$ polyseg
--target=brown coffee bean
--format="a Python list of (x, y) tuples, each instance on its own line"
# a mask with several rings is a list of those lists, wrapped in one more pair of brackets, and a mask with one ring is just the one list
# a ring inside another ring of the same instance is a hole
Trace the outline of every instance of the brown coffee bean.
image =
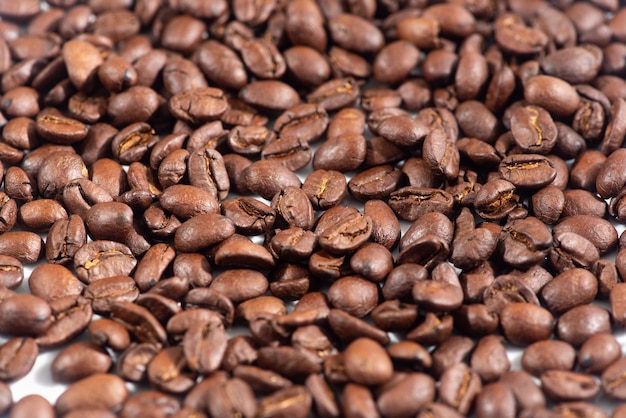
[(89, 326), (89, 332), (93, 341), (102, 346), (107, 346), (114, 350), (119, 351), (125, 350), (130, 345), (130, 336), (127, 330), (120, 324), (112, 320), (103, 318), (92, 321)]
[(552, 333), (554, 325), (554, 319), (551, 313), (547, 310), (539, 306), (528, 303), (521, 302), (508, 304), (502, 311), (500, 315), (500, 322), (505, 336), (512, 344), (524, 346), (537, 341), (548, 339)]
[[(180, 225), (175, 232), (174, 241), (174, 245), (179, 251), (192, 252), (217, 244), (221, 242), (235, 233), (235, 227), (228, 217), (213, 213), (204, 213), (192, 217)], [(213, 225), (211, 229), (202, 228), (205, 225)]]
[(360, 95), (360, 91), (359, 86), (355, 79), (349, 77), (338, 78), (332, 79), (320, 85), (306, 97), (307, 102), (315, 104), (323, 108), (327, 111), (339, 110), (348, 107), (354, 103)]
[(79, 248), (86, 244), (87, 236), (85, 226), (83, 220), (77, 215), (70, 215), (68, 219), (61, 219), (52, 224), (49, 230), (45, 244), (45, 252), (46, 260), (51, 263), (66, 264), (71, 262), (75, 254)]
[(167, 338), (165, 330), (162, 325), (158, 322), (152, 313), (145, 308), (130, 302), (121, 301), (114, 303), (111, 307), (111, 318), (125, 326), (139, 341), (143, 342), (160, 343), (164, 342)]
[(476, 396), (481, 392), (482, 386), (478, 374), (472, 370), (464, 363), (457, 363), (445, 370), (440, 379), (439, 395), (443, 403), (454, 408), (462, 414), (467, 414), (469, 411)]
[(599, 392), (600, 386), (595, 380), (593, 376), (571, 371), (555, 370), (543, 372), (540, 378), (543, 390), (549, 398), (560, 401), (590, 400)]
[(30, 394), (23, 397), (11, 407), (10, 416), (15, 418), (19, 418), (33, 416), (41, 416), (42, 418), (55, 417), (55, 410), (48, 400), (46, 400), (43, 396), (36, 394)]
[(32, 270), (29, 280), (29, 288), (32, 294), (42, 298), (49, 302), (53, 300), (69, 296), (78, 297), (83, 291), (84, 284), (68, 269), (60, 265), (50, 264), (41, 264)]
[(73, 382), (97, 373), (106, 373), (112, 365), (112, 359), (104, 349), (94, 343), (76, 343), (65, 348), (56, 356), (51, 365), (51, 369), (53, 380), (60, 382)]
[(524, 97), (529, 103), (542, 107), (555, 116), (564, 116), (569, 115), (575, 112), (580, 102), (580, 98), (574, 88), (565, 80), (547, 75), (538, 75), (527, 80), (524, 86)]
[(178, 400), (173, 396), (155, 391), (147, 391), (145, 392), (129, 396), (123, 404), (122, 408), (119, 412), (119, 416), (125, 418), (137, 417), (148, 412), (157, 415), (155, 416), (172, 415), (180, 411), (181, 406)]
[(134, 268), (137, 262), (135, 258), (128, 247), (116, 241), (98, 240), (86, 244), (79, 248), (74, 257), (74, 267), (76, 274), (80, 280), (87, 284), (102, 278), (121, 275), (128, 275)]
[[(594, 275), (588, 271), (580, 268), (576, 268), (563, 272), (557, 276), (542, 289), (541, 294), (543, 300), (548, 308), (553, 312), (558, 314), (568, 310), (576, 306), (589, 303), (596, 297), (598, 283)], [(568, 293), (566, 289), (571, 289), (572, 293)]]
[(0, 367), (0, 377), (4, 381), (14, 381), (22, 378), (28, 374), (31, 370), (39, 353), (38, 347), (34, 339), (26, 337), (16, 338), (10, 339), (0, 346), (0, 363), (3, 367)]
[(81, 296), (76, 297), (72, 296), (68, 296), (50, 302), (50, 308), (52, 316), (51, 324), (45, 332), (37, 337), (36, 342), (41, 347), (55, 347), (63, 344), (85, 331), (92, 319), (93, 312), (91, 305), (87, 299)]
[(305, 418), (310, 412), (312, 405), (312, 400), (311, 396), (304, 386), (294, 386), (277, 391), (271, 395), (264, 397), (259, 401), (257, 416), (260, 418), (268, 418), (279, 414), (291, 416), (298, 418)]
[(122, 379), (112, 374), (107, 374), (97, 373), (74, 383), (70, 386), (60, 395), (55, 404), (55, 411), (59, 414), (63, 415), (73, 410), (91, 408), (100, 408), (112, 410), (121, 406), (128, 396), (128, 391)]
[(2, 312), (0, 323), (0, 329), (5, 333), (15, 335), (37, 336), (42, 334), (50, 327), (52, 320), (52, 313), (49, 304), (43, 299), (36, 296), (25, 294), (16, 294), (5, 299), (0, 302), (0, 312)]
[[(609, 312), (605, 309), (595, 305), (587, 304), (583, 304), (570, 309), (566, 312), (562, 314), (557, 323), (557, 333), (560, 339), (569, 343), (577, 347), (584, 343), (587, 339), (594, 335), (599, 333), (610, 332), (611, 326)], [(581, 322), (582, 317), (586, 319)]]
[(206, 394), (207, 398), (208, 410), (213, 416), (219, 416), (228, 417), (239, 416), (247, 418), (256, 416), (257, 410), (257, 405), (251, 388), (245, 381), (235, 376), (234, 378), (214, 384), (208, 389)]
[(565, 342), (556, 340), (537, 341), (526, 348), (522, 356), (522, 368), (529, 373), (537, 377), (549, 370), (572, 370), (575, 362), (576, 353), (573, 347), (569, 344)]
[(358, 16), (351, 14), (341, 14), (329, 20), (329, 25), (330, 35), (334, 42), (343, 48), (360, 53), (367, 52), (375, 52), (381, 49), (384, 43), (383, 34), (369, 22)]
[(564, 219), (557, 224), (553, 229), (554, 234), (567, 231), (576, 233), (584, 237), (596, 246), (601, 255), (606, 253), (616, 245), (617, 241), (617, 234), (614, 227), (609, 222), (602, 218), (588, 215), (575, 215)]
[(333, 307), (344, 310), (348, 313), (362, 318), (374, 309), (378, 302), (378, 294), (377, 285), (358, 276), (346, 276), (339, 279), (330, 286), (328, 293), (328, 298)]
[(352, 382), (365, 385), (374, 385), (384, 383), (391, 378), (393, 369), (391, 361), (384, 349), (376, 342), (363, 337), (352, 342), (345, 350), (345, 370), (348, 377)]
[(577, 357), (577, 362), (582, 371), (586, 373), (601, 373), (609, 366), (620, 358), (621, 354), (621, 349), (616, 339), (613, 335), (606, 333), (598, 333), (588, 338), (580, 347)]
[(510, 370), (511, 364), (507, 356), (506, 350), (500, 337), (492, 335), (488, 335), (481, 338), (475, 348), (471, 356), (470, 364), (472, 369), (475, 370), (484, 382), (492, 382), (497, 380), (504, 374)]

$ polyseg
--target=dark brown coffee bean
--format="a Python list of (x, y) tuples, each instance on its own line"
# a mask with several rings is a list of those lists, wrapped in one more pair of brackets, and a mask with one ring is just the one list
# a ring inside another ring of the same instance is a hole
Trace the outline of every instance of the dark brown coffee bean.
[(620, 358), (621, 354), (621, 349), (616, 339), (613, 335), (606, 333), (599, 333), (588, 338), (580, 347), (577, 357), (577, 362), (582, 371), (586, 373), (601, 373), (609, 366)]
[(328, 298), (333, 307), (343, 310), (350, 314), (358, 317), (362, 317), (366, 315), (374, 309), (378, 302), (378, 291), (377, 286), (373, 283), (360, 277), (356, 276), (346, 276), (339, 279), (332, 284), (328, 292)]
[(329, 25), (330, 35), (334, 42), (343, 48), (359, 53), (370, 52), (377, 52), (383, 47), (384, 43), (383, 34), (369, 22), (358, 16), (350, 14), (341, 14), (329, 20)]
[(139, 341), (143, 342), (162, 343), (167, 339), (166, 333), (162, 325), (156, 319), (152, 313), (145, 308), (130, 302), (123, 301), (114, 303), (111, 307), (111, 318), (123, 324)]
[(39, 353), (38, 347), (34, 339), (26, 337), (17, 338), (17, 337), (8, 340), (0, 346), (0, 363), (3, 367), (0, 367), (0, 377), (4, 382), (14, 381), (22, 378), (28, 374), (31, 370)]
[(595, 380), (593, 376), (571, 371), (557, 370), (551, 370), (543, 373), (540, 378), (543, 390), (549, 398), (559, 401), (565, 401), (588, 400), (592, 399), (600, 391), (600, 386)]
[(207, 374), (217, 370), (222, 361), (223, 356), (227, 345), (227, 337), (223, 321), (217, 316), (211, 322), (197, 323), (191, 326), (185, 333), (182, 343), (187, 365), (192, 371), (196, 371), (201, 374)]
[(521, 361), (523, 369), (529, 373), (537, 377), (541, 375), (546, 371), (551, 370), (572, 370), (574, 366), (576, 354), (575, 349), (569, 344), (565, 342), (556, 340), (537, 341), (525, 348)]
[(13, 290), (20, 286), (24, 278), (24, 271), (22, 263), (14, 257), (2, 255), (0, 258), (0, 282), (4, 288)]
[(216, 276), (211, 283), (210, 288), (214, 290), (222, 293), (234, 302), (237, 303), (260, 296), (266, 292), (269, 284), (267, 278), (261, 273), (257, 271), (246, 269), (230, 269)]
[(300, 187), (301, 183), (297, 176), (292, 172), (277, 162), (269, 160), (262, 160), (254, 163), (243, 171), (242, 178), (248, 189), (266, 199), (271, 200), (276, 193), (288, 186)]
[(288, 85), (282, 82), (274, 80), (264, 80), (251, 83), (240, 90), (239, 97), (245, 102), (258, 108), (272, 112), (277, 112), (286, 110), (297, 105), (300, 100), (296, 91)]
[(221, 87), (237, 89), (242, 88), (247, 82), (247, 76), (243, 64), (237, 55), (231, 49), (215, 40), (207, 40), (201, 44), (196, 48), (193, 56), (193, 60), (207, 77)]
[(510, 13), (506, 13), (499, 16), (495, 22), (495, 40), (502, 49), (513, 54), (527, 54), (537, 52), (544, 48), (548, 42), (548, 38), (546, 34), (538, 29), (526, 27), (521, 17)]
[(471, 356), (470, 364), (472, 369), (476, 371), (481, 378), (483, 382), (492, 382), (497, 380), (504, 374), (510, 370), (511, 364), (507, 356), (506, 350), (502, 342), (501, 336), (487, 335), (479, 340)]
[(68, 269), (60, 265), (52, 264), (41, 264), (32, 271), (29, 278), (29, 289), (33, 295), (43, 298), (49, 302), (53, 300), (69, 296), (77, 297), (83, 292), (84, 284)]
[(84, 296), (90, 301), (94, 311), (100, 313), (106, 313), (110, 312), (113, 304), (121, 301), (133, 302), (136, 300), (140, 292), (135, 281), (129, 276), (118, 275), (103, 278), (89, 283), (84, 292)]
[[(189, 252), (193, 252), (219, 243), (235, 233), (235, 227), (228, 217), (213, 213), (204, 213), (192, 217), (180, 225), (177, 229), (174, 238), (174, 246), (180, 251)], [(208, 224), (215, 226), (209, 230), (202, 227)]]
[(369, 239), (373, 228), (372, 219), (367, 215), (356, 212), (335, 223), (319, 235), (319, 244), (321, 248), (332, 254), (344, 254), (358, 248)]
[(173, 415), (180, 410), (180, 404), (176, 397), (155, 391), (147, 391), (142, 393), (131, 395), (124, 403), (119, 413), (119, 417), (128, 418), (142, 416), (143, 414), (150, 413), (159, 416)]
[(230, 417), (239, 416), (247, 418), (256, 416), (257, 410), (257, 405), (254, 397), (254, 393), (248, 384), (243, 380), (237, 377), (221, 382), (219, 382), (213, 385), (208, 389), (206, 394), (207, 398), (208, 410), (213, 416), (217, 416)]
[(238, 232), (247, 235), (256, 235), (267, 231), (273, 226), (276, 216), (275, 210), (270, 206), (252, 197), (236, 197), (238, 198), (224, 200), (222, 203), (222, 211), (224, 215), (231, 220)]
[(567, 231), (576, 233), (584, 237), (596, 246), (600, 254), (604, 254), (614, 247), (617, 242), (617, 234), (614, 227), (606, 220), (595, 216), (585, 215), (575, 215), (564, 219), (557, 224), (553, 230), (554, 234)]
[(50, 302), (50, 308), (52, 315), (52, 321), (46, 332), (38, 336), (36, 341), (39, 346), (44, 348), (60, 346), (85, 331), (92, 319), (93, 312), (91, 305), (87, 299), (81, 296), (76, 297), (72, 296), (68, 296)]
[(91, 337), (97, 344), (108, 347), (114, 350), (119, 351), (125, 350), (130, 344), (130, 336), (127, 330), (120, 324), (112, 320), (104, 318), (100, 318), (90, 323), (89, 330)]
[[(121, 163), (129, 164), (133, 162), (139, 161), (158, 140), (158, 138), (151, 126), (143, 121), (149, 119), (145, 117), (136, 118), (133, 116), (132, 121), (138, 120), (141, 122), (132, 123), (128, 125), (113, 137), (111, 145), (114, 157)], [(119, 125), (125, 125), (131, 121), (121, 121)], [(135, 100), (128, 98), (129, 101)]]
[(564, 272), (558, 275), (543, 288), (541, 292), (541, 296), (548, 309), (554, 313), (559, 314), (576, 306), (589, 303), (596, 297), (598, 284), (594, 275), (588, 271), (580, 268), (575, 268)]
[(120, 275), (128, 275), (134, 268), (137, 262), (135, 258), (128, 247), (115, 241), (98, 240), (86, 244), (79, 248), (74, 257), (74, 268), (77, 275), (80, 280), (87, 284), (102, 278)]
[(50, 306), (45, 300), (36, 296), (24, 294), (16, 294), (0, 302), (0, 310), (2, 314), (0, 322), (0, 328), (3, 333), (14, 335), (37, 336), (42, 334), (50, 327), (52, 320), (52, 314)]
[(500, 315), (500, 322), (505, 336), (512, 344), (524, 346), (537, 341), (548, 339), (552, 333), (554, 325), (554, 319), (551, 313), (547, 310), (534, 304), (517, 302), (509, 304), (503, 309)]
[(454, 408), (462, 414), (467, 414), (469, 411), (476, 396), (481, 392), (482, 386), (479, 375), (463, 363), (457, 363), (445, 370), (440, 379), (439, 395), (443, 403)]
[(36, 394), (30, 394), (23, 397), (13, 405), (10, 412), (10, 417), (19, 418), (33, 416), (40, 416), (44, 418), (50, 418), (55, 416), (55, 412), (53, 407), (48, 400), (46, 400), (43, 396)]
[(272, 269), (275, 265), (275, 261), (271, 253), (263, 246), (253, 242), (246, 237), (235, 234), (220, 243), (215, 250), (213, 259), (216, 265), (223, 267), (242, 268), (247, 268), (265, 270)]
[(112, 359), (104, 349), (94, 343), (80, 342), (69, 346), (64, 349), (56, 356), (51, 365), (52, 376), (54, 381), (61, 382), (72, 382), (97, 373), (106, 373), (112, 365)]
[(453, 202), (452, 196), (448, 193), (439, 189), (408, 186), (399, 189), (390, 194), (389, 201), (389, 205), (401, 220), (413, 221), (427, 213), (432, 212), (439, 212), (446, 214), (452, 210)]
[(327, 111), (339, 110), (348, 107), (354, 103), (360, 95), (360, 90), (356, 80), (350, 77), (332, 79), (320, 85), (306, 97), (307, 102), (316, 104)]
[(257, 416), (260, 418), (267, 418), (278, 415), (292, 416), (295, 418), (305, 418), (310, 412), (312, 405), (312, 400), (311, 396), (304, 386), (293, 385), (295, 386), (277, 391), (271, 395), (264, 397), (259, 402)]
[[(586, 304), (575, 307), (562, 314), (557, 323), (557, 333), (560, 339), (569, 343), (577, 347), (584, 343), (587, 339), (594, 335), (599, 333), (610, 332), (611, 326), (609, 312), (605, 309), (595, 305)], [(581, 322), (581, 318), (585, 318), (585, 321)]]
[(574, 113), (578, 107), (580, 99), (575, 89), (565, 80), (547, 75), (538, 75), (528, 79), (524, 86), (524, 97), (530, 104), (542, 107), (555, 116), (565, 116)]
[(174, 394), (187, 392), (193, 385), (195, 381), (194, 374), (190, 372), (186, 366), (185, 358), (182, 346), (174, 346), (163, 349), (155, 355), (148, 365), (147, 370), (147, 375), (149, 383), (160, 391)]
[(84, 223), (78, 215), (70, 215), (68, 219), (61, 219), (57, 221), (50, 227), (45, 244), (45, 254), (47, 262), (62, 264), (70, 263), (79, 248), (86, 244), (87, 236)]
[(74, 383), (70, 386), (60, 395), (55, 404), (55, 411), (59, 414), (64, 415), (69, 412), (77, 409), (100, 408), (113, 410), (121, 406), (128, 396), (128, 390), (120, 377), (110, 374), (97, 373)]

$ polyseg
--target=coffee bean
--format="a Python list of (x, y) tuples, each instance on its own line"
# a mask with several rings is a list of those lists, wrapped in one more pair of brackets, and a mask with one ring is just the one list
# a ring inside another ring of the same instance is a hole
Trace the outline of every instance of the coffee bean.
[(51, 417), (55, 416), (55, 411), (50, 402), (40, 395), (35, 394), (31, 394), (23, 397), (13, 405), (10, 412), (11, 416), (18, 418), (36, 415), (44, 417)]
[(122, 379), (114, 375), (109, 374), (97, 373), (74, 383), (60, 395), (55, 404), (55, 411), (60, 414), (65, 414), (73, 410), (91, 408), (100, 408), (112, 410), (122, 405), (128, 395), (128, 391)]
[(101, 347), (93, 343), (75, 343), (62, 350), (55, 358), (51, 364), (51, 368), (53, 379), (58, 382), (73, 382), (97, 373), (106, 373), (111, 366), (112, 360), (108, 353)]

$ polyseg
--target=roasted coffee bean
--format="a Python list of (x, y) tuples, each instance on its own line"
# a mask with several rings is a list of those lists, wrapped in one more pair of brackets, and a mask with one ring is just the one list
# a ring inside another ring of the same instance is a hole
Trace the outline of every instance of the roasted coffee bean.
[(328, 291), (328, 295), (329, 301), (333, 307), (343, 310), (352, 315), (359, 317), (363, 317), (373, 310), (377, 304), (378, 300), (378, 290), (375, 284), (358, 276), (345, 276), (339, 279), (332, 284)]
[(84, 285), (70, 270), (63, 266), (54, 264), (41, 264), (32, 271), (29, 278), (29, 288), (32, 294), (42, 298), (49, 302), (53, 300), (69, 296), (78, 297), (83, 291)]
[(574, 347), (565, 342), (556, 340), (537, 341), (525, 348), (521, 361), (523, 369), (534, 376), (538, 377), (548, 370), (572, 370), (575, 363), (576, 353)]
[(440, 386), (439, 391), (440, 397), (443, 403), (456, 409), (459, 413), (464, 414), (468, 413), (476, 396), (482, 391), (482, 385), (478, 374), (463, 363), (457, 363), (446, 369), (443, 373), (440, 379)]
[(353, 177), (348, 183), (348, 189), (351, 195), (361, 201), (366, 202), (373, 199), (383, 199), (388, 197), (397, 187), (400, 181), (401, 175), (401, 171), (390, 165), (381, 165), (363, 171)]
[(122, 378), (111, 374), (97, 373), (74, 383), (70, 386), (60, 395), (55, 404), (55, 411), (59, 414), (64, 415), (72, 410), (94, 408), (100, 408), (113, 410), (121, 406), (128, 396), (128, 391)]
[(130, 302), (121, 301), (114, 303), (111, 307), (111, 318), (124, 325), (138, 340), (142, 342), (161, 343), (165, 341), (167, 337), (164, 328), (157, 320), (152, 313), (145, 308)]
[(160, 345), (152, 343), (131, 343), (120, 355), (116, 364), (116, 372), (123, 378), (132, 382), (137, 382), (144, 381), (146, 376), (146, 369), (148, 364), (160, 350)]
[(0, 378), (6, 382), (17, 380), (27, 375), (31, 370), (39, 353), (38, 347), (34, 339), (27, 337), (17, 337), (9, 340), (0, 346), (0, 363), (3, 367), (0, 367)]
[[(599, 333), (610, 332), (611, 328), (609, 312), (605, 309), (595, 305), (588, 304), (584, 304), (575, 307), (562, 314), (557, 323), (557, 333), (560, 339), (569, 343), (577, 347), (584, 343), (587, 339), (594, 335)], [(585, 318), (584, 323), (579, 322), (581, 318)]]
[(70, 215), (68, 219), (61, 219), (52, 224), (49, 230), (45, 244), (45, 256), (47, 261), (51, 263), (66, 264), (70, 263), (79, 248), (86, 244), (87, 238), (87, 234), (83, 220), (77, 215)]
[(120, 275), (107, 277), (95, 281), (88, 284), (84, 291), (84, 296), (90, 301), (94, 311), (100, 313), (107, 313), (111, 311), (111, 308), (114, 303), (123, 301), (134, 302), (138, 297), (140, 292), (135, 281), (131, 277)]
[(52, 363), (51, 368), (53, 379), (58, 382), (73, 382), (97, 373), (106, 373), (112, 365), (112, 359), (104, 349), (98, 345), (88, 342), (80, 343), (80, 342), (69, 346), (61, 351), (55, 358)]
[(24, 295), (16, 294), (8, 297), (0, 302), (0, 310), (2, 313), (2, 320), (0, 320), (0, 329), (5, 333), (15, 335), (37, 336), (42, 334), (50, 327), (52, 320), (52, 314), (50, 306), (45, 300), (36, 296), (23, 294)]
[(588, 338), (581, 346), (578, 352), (577, 359), (577, 363), (581, 370), (587, 373), (601, 373), (609, 366), (620, 358), (621, 349), (616, 339), (613, 335), (606, 333), (599, 333)]
[(175, 397), (155, 391), (149, 391), (138, 394), (131, 395), (124, 403), (119, 413), (120, 417), (130, 418), (131, 417), (140, 416), (148, 411), (158, 416), (169, 415), (174, 414), (180, 410), (180, 403)]
[(261, 157), (264, 159), (273, 160), (283, 165), (287, 168), (294, 171), (300, 170), (308, 164), (312, 158), (312, 150), (306, 141), (297, 136), (288, 136), (284, 138), (282, 137), (275, 139), (269, 139), (261, 152)]
[(530, 303), (516, 302), (507, 305), (502, 311), (500, 315), (500, 323), (507, 340), (513, 344), (523, 346), (538, 341), (548, 339), (552, 333), (554, 325), (554, 319), (551, 313), (547, 310), (539, 306)]
[(319, 244), (321, 248), (332, 254), (343, 254), (355, 250), (368, 240), (372, 232), (373, 227), (372, 220), (368, 215), (356, 212), (333, 224), (319, 235)]
[(121, 351), (127, 348), (130, 343), (130, 336), (127, 330), (120, 324), (112, 320), (104, 318), (101, 318), (93, 321), (89, 326), (89, 332), (92, 340), (101, 346), (105, 346), (117, 351)]
[(497, 380), (504, 374), (510, 370), (511, 364), (506, 354), (506, 350), (502, 342), (502, 338), (497, 336), (487, 335), (479, 340), (471, 356), (470, 362), (471, 368), (477, 372), (483, 382), (492, 382)]
[(80, 296), (76, 297), (72, 296), (68, 296), (50, 301), (50, 308), (52, 315), (52, 321), (50, 327), (41, 335), (37, 337), (36, 342), (41, 347), (55, 347), (63, 344), (85, 331), (92, 319), (93, 311), (90, 302), (84, 297)]
[(215, 248), (213, 259), (216, 265), (223, 267), (244, 268), (259, 269), (263, 270), (270, 269), (275, 266), (275, 261), (271, 253), (266, 248), (259, 244), (255, 243), (246, 237), (235, 234), (225, 240)]
[(600, 386), (595, 380), (593, 376), (571, 371), (557, 370), (551, 370), (543, 373), (540, 378), (543, 390), (549, 398), (559, 401), (566, 401), (589, 400), (593, 398), (600, 391)]
[(123, 244), (114, 241), (98, 240), (86, 244), (79, 248), (75, 254), (74, 261), (74, 268), (77, 275), (80, 280), (87, 284), (102, 278), (120, 275), (127, 275), (133, 270), (136, 265), (137, 261), (128, 247)]
[(18, 401), (13, 404), (10, 411), (10, 415), (16, 418), (19, 418), (38, 415), (45, 418), (52, 417), (56, 415), (53, 407), (48, 400), (46, 400), (43, 396), (36, 394), (31, 394), (23, 397)]
[(12, 290), (18, 288), (21, 284), (24, 278), (24, 269), (22, 263), (14, 257), (2, 255), (0, 258), (0, 283), (5, 287)]
[[(235, 233), (235, 227), (231, 221), (227, 217), (214, 213), (203, 213), (192, 217), (180, 225), (176, 230), (174, 237), (174, 245), (179, 251), (188, 252), (194, 252), (221, 242)], [(211, 229), (204, 228), (205, 225), (212, 225)], [(172, 251), (172, 260), (174, 254)], [(140, 262), (138, 269), (141, 265)]]

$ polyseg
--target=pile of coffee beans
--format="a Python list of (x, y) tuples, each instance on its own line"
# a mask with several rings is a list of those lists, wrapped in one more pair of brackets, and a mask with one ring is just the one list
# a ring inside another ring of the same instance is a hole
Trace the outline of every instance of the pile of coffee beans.
[[(626, 235), (619, 233), (626, 217), (626, 4), (607, 0), (0, 0), (0, 156), (3, 185), (0, 195), (0, 335), (0, 411), (13, 417), (121, 418), (420, 417), (626, 417), (626, 359), (616, 335), (626, 324)], [(52, 404), (38, 393), (14, 399), (9, 384), (29, 374), (39, 353), (59, 350), (49, 366), (52, 379), (67, 388)], [(507, 351), (514, 346), (522, 348), (521, 365), (513, 367)]]

